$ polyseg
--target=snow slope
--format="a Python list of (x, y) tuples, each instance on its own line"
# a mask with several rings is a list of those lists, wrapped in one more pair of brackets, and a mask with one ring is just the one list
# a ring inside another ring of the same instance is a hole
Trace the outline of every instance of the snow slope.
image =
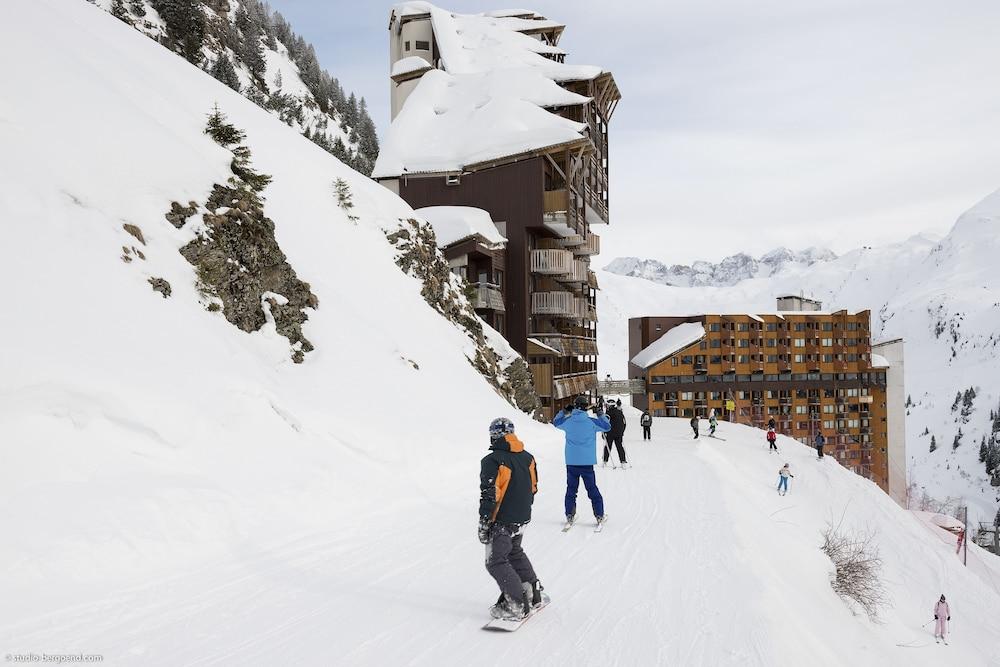
[[(411, 213), (402, 201), (349, 169), (256, 106), (91, 5), (60, 0), (13, 0), (0, 6), (0, 58), (9, 63), (44, 32), (50, 42), (28, 68), (0, 69), (0, 188), (0, 220), (5, 228), (0, 273), (9, 298), (0, 313), (0, 521), (5, 529), (0, 551), (0, 646), (5, 654), (101, 653), (107, 665), (450, 665), (487, 664), (940, 665), (942, 646), (918, 652), (895, 644), (928, 641), (920, 626), (941, 589), (953, 600), (955, 631), (947, 656), (963, 666), (996, 664), (999, 599), (916, 522), (868, 483), (829, 461), (820, 466), (797, 443), (780, 442), (797, 475), (790, 495), (781, 499), (771, 490), (778, 462), (762, 452), (757, 431), (723, 425), (725, 441), (690, 443), (683, 423), (658, 419), (648, 446), (626, 437), (635, 470), (599, 472), (612, 521), (599, 537), (582, 526), (561, 534), (562, 445), (558, 432), (516, 414), (467, 362), (467, 338), (425, 304), (417, 282), (398, 271), (382, 230)], [(187, 238), (162, 217), (170, 200), (201, 199), (228, 175), (229, 154), (201, 133), (206, 114), (215, 101), (246, 134), (257, 168), (275, 177), (264, 193), (278, 240), (298, 274), (321, 300), (303, 327), (316, 348), (297, 366), (272, 325), (248, 335), (199, 305), (193, 270), (176, 250)], [(526, 545), (555, 604), (512, 637), (478, 630), (496, 593), (475, 535), (479, 464), (488, 421), (499, 413), (511, 416), (538, 459), (541, 488)], [(817, 549), (822, 522), (843, 515), (846, 526), (867, 522), (877, 530), (894, 604), (880, 626), (852, 614), (827, 586), (830, 565)], [(145, 260), (120, 261), (121, 246), (136, 242), (121, 229), (125, 221), (143, 228)], [(357, 225), (335, 204), (334, 177), (351, 185)], [(149, 288), (150, 275), (168, 278), (174, 289), (167, 300)]]
[[(991, 521), (1000, 501), (1000, 489), (991, 486), (979, 456), (979, 444), (993, 432), (990, 412), (999, 408), (997, 347), (1000, 343), (1000, 286), (995, 269), (995, 258), (1000, 255), (1000, 195), (997, 191), (961, 216), (950, 233), (939, 242), (922, 235), (892, 246), (855, 250), (834, 260), (787, 268), (773, 276), (744, 280), (728, 287), (670, 287), (606, 272), (600, 273), (599, 313), (600, 372), (623, 377), (627, 367), (627, 318), (642, 315), (774, 311), (776, 295), (801, 292), (823, 301), (824, 309), (872, 310), (873, 341), (905, 338), (906, 389), (913, 402), (906, 417), (909, 479), (940, 499), (961, 498), (969, 502), (971, 516)], [(973, 387), (978, 394), (966, 416), (951, 408), (957, 393)], [(951, 448), (960, 428), (963, 434), (957, 450)], [(931, 436), (936, 439), (937, 451), (929, 452)]]

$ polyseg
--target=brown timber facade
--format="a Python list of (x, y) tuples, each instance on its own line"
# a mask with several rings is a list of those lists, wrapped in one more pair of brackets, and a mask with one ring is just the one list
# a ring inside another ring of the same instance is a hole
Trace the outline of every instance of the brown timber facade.
[[(642, 367), (629, 363), (629, 376), (645, 381), (646, 394), (632, 396), (635, 407), (648, 410), (656, 417), (707, 417), (713, 408), (718, 417), (763, 428), (773, 418), (778, 432), (811, 445), (819, 432), (826, 437), (826, 453), (834, 456), (845, 466), (870, 479), (888, 492), (889, 481), (886, 366), (873, 366), (869, 310), (851, 314), (844, 310), (836, 312), (784, 312), (754, 315), (746, 314), (632, 318), (629, 322), (630, 360), (680, 323), (699, 323), (705, 331), (700, 339)], [(727, 400), (736, 409), (727, 411)]]

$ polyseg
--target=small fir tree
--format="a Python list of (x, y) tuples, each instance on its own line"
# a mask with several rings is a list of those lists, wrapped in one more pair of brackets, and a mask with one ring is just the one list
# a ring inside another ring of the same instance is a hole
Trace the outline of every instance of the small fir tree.
[(130, 15), (123, 0), (113, 0), (111, 7), (111, 14), (120, 20), (131, 25), (132, 24)]
[(241, 87), (240, 82), (236, 71), (231, 61), (226, 53), (222, 53), (217, 60), (209, 72), (212, 76), (234, 90), (240, 93)]
[(353, 212), (354, 205), (352, 199), (352, 195), (350, 191), (349, 184), (344, 180), (339, 178), (334, 181), (334, 188), (337, 199), (338, 205), (344, 210), (349, 221), (356, 224), (359, 219)]
[(937, 448), (936, 440), (935, 436), (932, 435), (929, 450), (930, 452), (934, 452)]
[(208, 116), (208, 120), (204, 132), (212, 137), (216, 142), (225, 147), (229, 147), (241, 143), (245, 138), (244, 133), (228, 122), (225, 116), (216, 104), (213, 108), (213, 113)]

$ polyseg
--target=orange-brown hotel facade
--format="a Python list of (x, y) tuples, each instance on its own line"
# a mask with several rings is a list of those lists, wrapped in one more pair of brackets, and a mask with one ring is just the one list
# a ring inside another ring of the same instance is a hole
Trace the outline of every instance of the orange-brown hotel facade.
[(869, 312), (819, 312), (819, 303), (799, 297), (781, 297), (778, 312), (761, 314), (716, 314), (633, 318), (629, 320), (629, 378), (644, 380), (647, 393), (632, 395), (633, 405), (658, 417), (708, 417), (712, 408), (720, 420), (729, 420), (764, 428), (772, 418), (778, 432), (811, 445), (820, 431), (826, 438), (825, 452), (889, 492), (890, 462), (888, 404), (886, 386), (890, 364), (872, 349)]

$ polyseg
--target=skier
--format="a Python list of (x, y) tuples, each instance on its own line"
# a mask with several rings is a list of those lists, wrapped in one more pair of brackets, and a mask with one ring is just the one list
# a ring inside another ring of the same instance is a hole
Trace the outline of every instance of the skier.
[(815, 446), (817, 453), (818, 459), (822, 459), (824, 455), (823, 450), (825, 443), (825, 438), (822, 432), (818, 432), (815, 439)]
[(710, 437), (714, 437), (717, 426), (718, 421), (713, 408), (713, 410), (709, 418), (710, 431), (709, 434)]
[(699, 435), (699, 422), (697, 414), (690, 419), (690, 425), (694, 433), (694, 439), (698, 439)]
[(624, 469), (627, 465), (625, 451), (622, 443), (624, 432), (626, 428), (626, 422), (619, 398), (618, 403), (612, 402), (610, 403), (607, 415), (611, 425), (611, 429), (607, 434), (607, 438), (603, 453), (603, 463), (606, 465), (609, 459), (612, 445), (616, 447), (620, 463)]
[(936, 620), (935, 631), (935, 639), (947, 642), (945, 637), (947, 629), (947, 622), (950, 621), (950, 610), (943, 593), (934, 607), (934, 619)]
[(788, 463), (785, 463), (783, 467), (779, 471), (779, 480), (777, 490), (780, 496), (786, 495), (788, 488), (788, 481), (789, 477), (795, 477), (790, 472), (790, 467)]
[(640, 422), (643, 432), (643, 440), (651, 440), (651, 432), (652, 418), (648, 411), (643, 412), (640, 418)]
[(769, 451), (779, 452), (776, 444), (776, 434), (773, 428), (769, 428), (766, 437), (769, 444)]
[(587, 413), (588, 402), (586, 397), (581, 395), (575, 399), (573, 406), (568, 406), (553, 419), (552, 424), (565, 433), (565, 457), (567, 472), (567, 489), (565, 497), (565, 513), (568, 526), (575, 522), (577, 491), (582, 477), (596, 519), (600, 525), (606, 519), (603, 499), (597, 486), (594, 468), (597, 462), (596, 449), (596, 434), (610, 431), (611, 423), (601, 410), (596, 411), (596, 417), (590, 417)]
[(501, 417), (492, 421), (489, 427), (491, 452), (481, 460), (479, 518), (478, 535), (480, 542), (486, 545), (485, 567), (501, 589), (501, 595), (490, 611), (493, 617), (517, 620), (524, 618), (532, 608), (542, 603), (542, 587), (522, 546), (522, 527), (530, 521), (534, 496), (537, 491), (537, 471), (534, 459), (514, 433), (514, 424), (507, 418)]

